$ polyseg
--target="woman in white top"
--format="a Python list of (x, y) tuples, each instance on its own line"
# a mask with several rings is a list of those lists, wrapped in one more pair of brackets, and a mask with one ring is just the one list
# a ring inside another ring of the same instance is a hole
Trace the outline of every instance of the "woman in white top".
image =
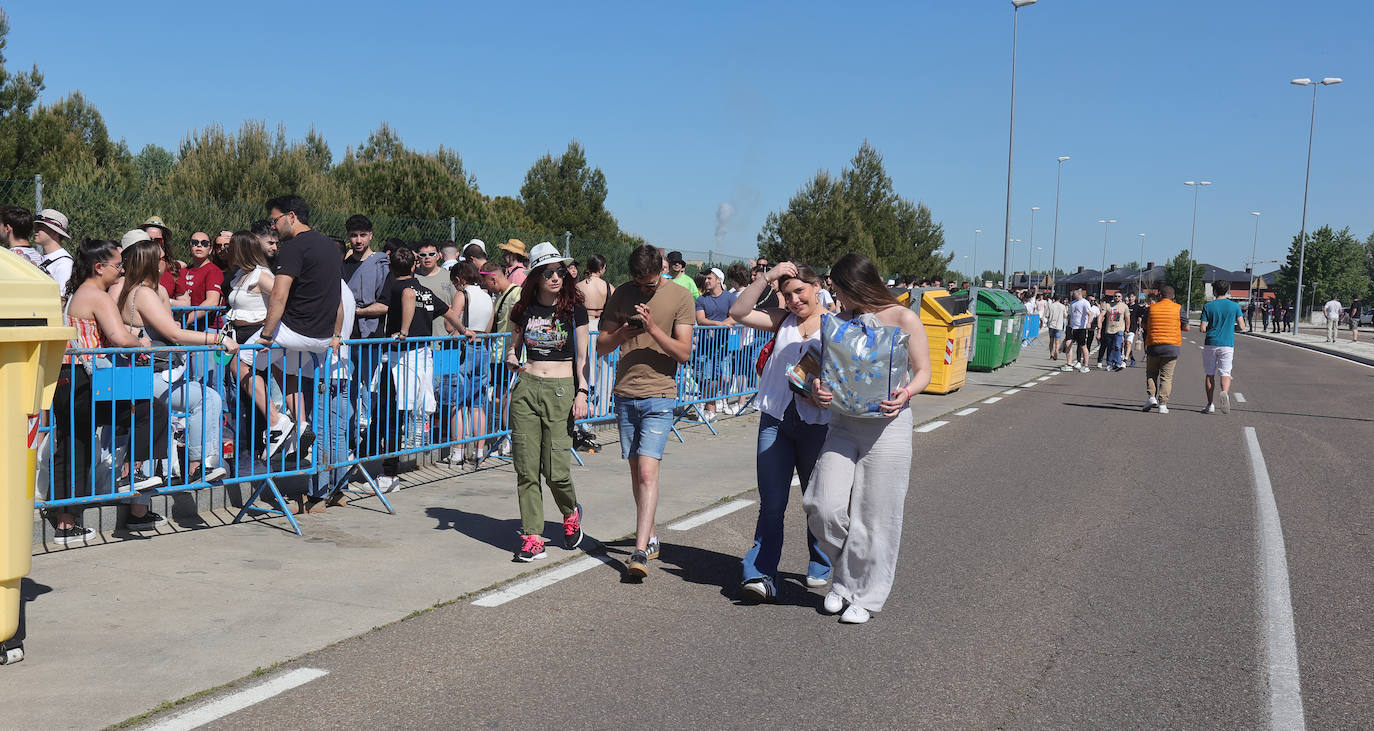
[[(783, 540), (783, 521), (795, 470), (804, 496), (828, 429), (829, 413), (792, 389), (787, 373), (801, 362), (819, 364), (820, 352), (819, 334), (823, 309), (819, 303), (820, 279), (809, 267), (784, 261), (742, 290), (728, 314), (738, 323), (757, 330), (774, 333), (773, 347), (759, 382), (757, 400), (760, 413), (756, 466), (759, 500), (759, 511), (753, 545), (742, 560), (742, 590), (763, 601), (776, 598), (776, 578)], [(824, 586), (831, 575), (831, 561), (820, 549), (817, 539), (807, 530), (807, 541), (810, 558), (807, 573), (807, 586)], [(783, 308), (754, 309), (760, 296), (775, 282)], [(805, 384), (808, 378), (799, 378), (798, 383)]]
[[(229, 307), (224, 318), (239, 345), (248, 343), (266, 320), (269, 299), (275, 281), (259, 238), (245, 230), (233, 233), (229, 246), (229, 263), (234, 275), (230, 284), (231, 288), (227, 299)], [(282, 421), (281, 406), (269, 391), (269, 384), (261, 371), (255, 372), (251, 364), (239, 359), (237, 363), (238, 383), (243, 392), (253, 400), (258, 411), (266, 417), (265, 424), (277, 425)]]
[(480, 286), (480, 275), (477, 264), (464, 258), (449, 269), (449, 276), (457, 292), (449, 308), (461, 311), (464, 324), (471, 336), (469, 341), (458, 346), (464, 349), (460, 374), (443, 378), (454, 378), (456, 383), (446, 387), (446, 393), (453, 393), (449, 426), (449, 439), (459, 443), (452, 448), (445, 462), (452, 465), (478, 466), (485, 450), (485, 439), (476, 439), (470, 454), (461, 441), (486, 432), (486, 414), (483, 406), (490, 383), (489, 361), (493, 340), (479, 337), (491, 329), (493, 312), (493, 300)]

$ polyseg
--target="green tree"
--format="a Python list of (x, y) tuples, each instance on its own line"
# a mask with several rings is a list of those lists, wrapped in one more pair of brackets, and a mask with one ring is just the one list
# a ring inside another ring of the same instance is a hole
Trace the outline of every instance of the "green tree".
[[(1304, 265), (1303, 306), (1315, 296), (1320, 301), (1334, 296), (1345, 303), (1356, 297), (1363, 297), (1369, 292), (1370, 280), (1366, 248), (1352, 235), (1348, 227), (1337, 231), (1328, 225), (1319, 228), (1309, 234)], [(1276, 288), (1281, 298), (1291, 302), (1295, 299), (1301, 244), (1299, 237), (1294, 236), (1286, 262), (1279, 270), (1276, 280)]]
[(33, 151), (30, 143), (32, 122), (31, 114), (44, 87), (44, 77), (35, 64), (30, 71), (11, 72), (6, 66), (5, 49), (10, 28), (7, 15), (0, 9), (0, 177), (24, 177), (33, 174)]
[(407, 149), (389, 125), (383, 123), (356, 152), (350, 149), (331, 175), (372, 215), (425, 219), (444, 219), (455, 217), (465, 220), (481, 220), (485, 212), (483, 199), (464, 170), (458, 153), (441, 147), (436, 153), (419, 153)]
[(930, 209), (923, 203), (915, 203), (899, 198), (896, 204), (897, 236), (895, 240), (897, 245), (884, 251), (882, 244), (875, 239), (875, 245), (887, 271), (894, 274), (898, 273), (907, 274), (920, 278), (931, 278), (944, 272), (953, 258), (952, 254), (937, 253), (944, 246), (943, 225), (934, 222)]
[(981, 282), (988, 282), (997, 283), (1001, 278), (1001, 274), (999, 271), (989, 270), (984, 270), (980, 276), (980, 281), (977, 285), (982, 286)]
[(786, 210), (769, 213), (757, 238), (760, 255), (772, 261), (794, 260), (825, 268), (846, 253), (855, 252), (876, 260), (877, 256), (872, 237), (867, 232), (845, 193), (843, 184), (825, 171), (819, 171), (812, 180), (806, 183), (790, 200)]
[(1175, 301), (1181, 305), (1191, 302), (1193, 306), (1200, 307), (1205, 302), (1202, 279), (1205, 273), (1205, 267), (1193, 260), (1192, 291), (1191, 300), (1188, 299), (1189, 267), (1190, 257), (1186, 248), (1166, 264), (1164, 274), (1164, 283), (1174, 287), (1176, 294)]
[(138, 154), (133, 157), (133, 163), (137, 180), (144, 190), (157, 189), (161, 182), (169, 175), (176, 164), (176, 158), (170, 151), (158, 145), (149, 143)]
[(608, 189), (606, 177), (600, 169), (589, 167), (584, 148), (574, 139), (563, 154), (557, 157), (547, 153), (534, 162), (527, 172), (519, 195), (526, 214), (538, 229), (560, 234), (570, 230), (574, 236), (610, 241), (620, 234), (617, 222), (605, 206)]
[(485, 199), (485, 210), (484, 219), (486, 223), (497, 227), (517, 230), (532, 231), (537, 228), (536, 224), (525, 212), (525, 208), (516, 198), (508, 196), (496, 196)]

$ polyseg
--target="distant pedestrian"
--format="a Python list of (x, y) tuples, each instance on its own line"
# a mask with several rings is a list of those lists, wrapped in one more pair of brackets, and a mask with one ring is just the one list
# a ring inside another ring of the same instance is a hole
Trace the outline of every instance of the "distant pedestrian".
[(1060, 369), (1066, 372), (1076, 370), (1084, 373), (1089, 372), (1086, 363), (1088, 355), (1088, 335), (1092, 320), (1091, 307), (1084, 297), (1084, 290), (1076, 289), (1071, 294), (1073, 299), (1068, 308), (1069, 346), (1068, 362)]
[(1341, 302), (1334, 296), (1323, 305), (1323, 312), (1326, 323), (1326, 342), (1336, 343), (1336, 338), (1339, 322), (1343, 307)]
[(1268, 299), (1260, 301), (1260, 309), (1262, 320), (1262, 332), (1268, 332), (1270, 327), (1272, 311), (1272, 303)]
[(1205, 389), (1208, 401), (1202, 413), (1213, 414), (1218, 404), (1225, 415), (1230, 413), (1229, 389), (1231, 384), (1235, 332), (1245, 330), (1240, 307), (1229, 298), (1229, 284), (1221, 281), (1213, 283), (1214, 299), (1203, 307), (1201, 330), (1205, 335), (1203, 358)]
[[(838, 259), (831, 271), (843, 314), (825, 316), (822, 324), (823, 342), (822, 379), (811, 380), (816, 404), (831, 410), (830, 428), (803, 502), (809, 526), (833, 565), (831, 589), (822, 603), (828, 613), (842, 612), (840, 622), (856, 624), (868, 621), (872, 612), (882, 610), (892, 588), (902, 533), (902, 522), (912, 457), (910, 400), (930, 383), (930, 353), (919, 313), (900, 305), (884, 285), (873, 261), (853, 252)], [(866, 343), (865, 353), (854, 347)], [(857, 331), (857, 337), (843, 337)]]
[(1359, 298), (1355, 298), (1352, 302), (1349, 315), (1351, 335), (1352, 342), (1358, 342), (1359, 326), (1360, 320), (1362, 316), (1362, 305)]
[(1144, 412), (1158, 407), (1159, 414), (1167, 414), (1174, 370), (1182, 345), (1182, 332), (1188, 328), (1181, 313), (1181, 306), (1174, 301), (1175, 291), (1171, 285), (1163, 285), (1158, 299), (1150, 305), (1145, 332), (1146, 354), (1146, 388), (1148, 399), (1142, 408)]
[(1252, 298), (1247, 304), (1245, 309), (1246, 319), (1246, 327), (1247, 331), (1253, 331), (1254, 327), (1254, 320), (1256, 312), (1258, 308), (1257, 304)]
[(1116, 372), (1124, 369), (1122, 358), (1122, 346), (1124, 335), (1130, 324), (1129, 310), (1118, 293), (1112, 296), (1112, 303), (1105, 307), (1102, 314), (1102, 336), (1107, 349), (1107, 369)]
[(1049, 334), (1049, 351), (1051, 360), (1057, 360), (1060, 349), (1064, 339), (1068, 308), (1059, 300), (1050, 299), (1046, 306), (1046, 323)]

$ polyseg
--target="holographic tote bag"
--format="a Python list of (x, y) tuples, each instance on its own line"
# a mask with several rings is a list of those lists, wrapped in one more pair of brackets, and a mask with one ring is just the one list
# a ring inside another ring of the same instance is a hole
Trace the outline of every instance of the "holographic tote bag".
[(907, 346), (909, 336), (898, 327), (882, 325), (874, 314), (865, 313), (847, 321), (829, 314), (823, 316), (821, 328), (823, 347), (822, 380), (834, 395), (831, 408), (848, 416), (882, 418), (881, 403), (889, 398), (893, 391), (909, 382), (911, 376)]

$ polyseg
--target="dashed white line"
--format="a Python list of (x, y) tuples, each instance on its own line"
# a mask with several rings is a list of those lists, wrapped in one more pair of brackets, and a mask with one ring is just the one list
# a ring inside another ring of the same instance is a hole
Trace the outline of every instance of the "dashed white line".
[(1032, 381), (1021, 385), (1019, 388), (1029, 388), (1038, 385), (1038, 381)]
[(1276, 729), (1305, 729), (1285, 545), (1277, 507), (1266, 465), (1253, 427), (1245, 427), (1244, 436), (1250, 459), (1257, 506), (1261, 577), (1261, 627), (1265, 641), (1264, 646), (1269, 704), (1270, 727)]
[(920, 433), (927, 433), (939, 428), (949, 423), (946, 421), (933, 421), (916, 428), (914, 431)]
[(1046, 375), (1038, 378), (1035, 380), (1042, 382), (1049, 380), (1051, 376), (1050, 375)]
[(976, 412), (979, 410), (977, 407), (969, 407), (954, 413), (957, 416), (966, 416)]
[(999, 396), (995, 396), (989, 398), (982, 401), (982, 403), (987, 404), (993, 404), (1003, 399)]
[(1015, 388), (1004, 391), (1003, 394), (1008, 395), (1013, 395), (1020, 392), (1020, 388)]
[(476, 606), (496, 607), (567, 578), (571, 577), (604, 563), (610, 563), (615, 560), (604, 556), (585, 556), (540, 573), (528, 579), (511, 584), (482, 596), (471, 603)]
[(753, 504), (753, 501), (739, 498), (682, 520), (668, 526), (668, 530), (683, 531), (694, 528)]
[(286, 691), (327, 675), (327, 670), (303, 668), (285, 673), (259, 685), (242, 690), (210, 703), (176, 715), (149, 727), (150, 731), (186, 731), (212, 722)]
[(1238, 403), (1246, 403), (1246, 400), (1243, 394), (1239, 392), (1236, 392), (1232, 394)]

